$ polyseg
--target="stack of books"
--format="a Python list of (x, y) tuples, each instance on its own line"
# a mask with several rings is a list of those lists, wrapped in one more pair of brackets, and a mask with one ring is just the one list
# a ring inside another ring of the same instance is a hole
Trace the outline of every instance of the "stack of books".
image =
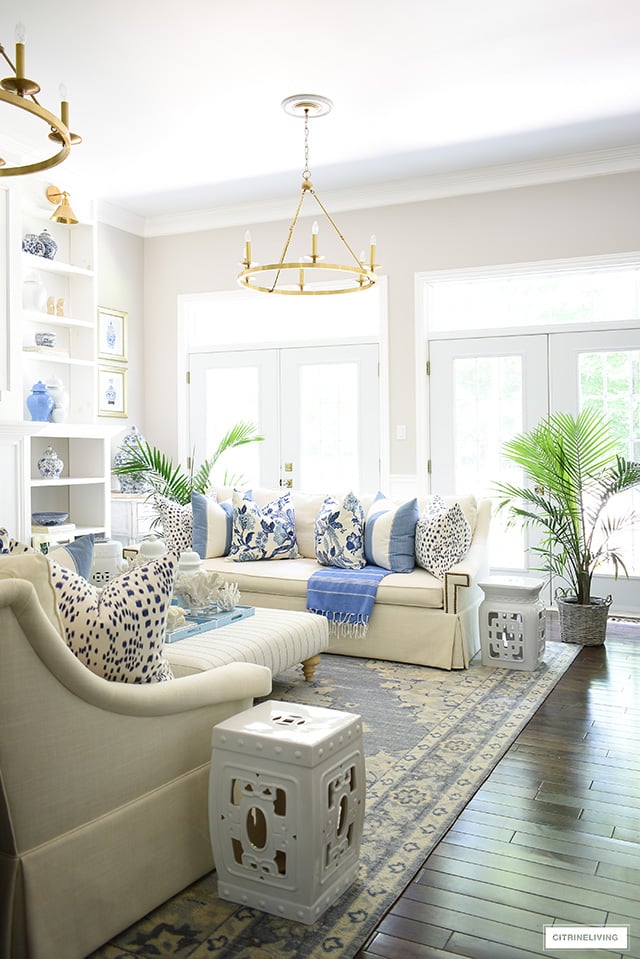
[(76, 535), (76, 524), (72, 523), (65, 523), (54, 525), (46, 525), (32, 524), (31, 530), (32, 536), (32, 546), (37, 548), (43, 545), (59, 545), (68, 543), (74, 540)]

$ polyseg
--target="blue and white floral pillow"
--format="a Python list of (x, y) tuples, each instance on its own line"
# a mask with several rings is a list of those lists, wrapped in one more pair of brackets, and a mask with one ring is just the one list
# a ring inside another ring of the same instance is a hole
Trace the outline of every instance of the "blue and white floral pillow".
[(471, 527), (463, 512), (462, 508), (458, 502), (449, 507), (440, 496), (434, 495), (423, 511), (417, 523), (415, 545), (417, 564), (442, 580), (446, 572), (466, 555), (470, 546), (472, 535)]
[(359, 569), (366, 565), (364, 546), (364, 511), (361, 503), (354, 493), (350, 491), (341, 503), (333, 497), (326, 497), (315, 521), (315, 545), (316, 557), (319, 563), (326, 566), (351, 569)]
[(233, 496), (233, 519), (231, 547), (229, 551), (230, 558), (238, 562), (268, 559), (296, 559), (299, 555), (296, 539), (294, 509), (288, 492), (261, 507), (249, 495), (234, 491)]

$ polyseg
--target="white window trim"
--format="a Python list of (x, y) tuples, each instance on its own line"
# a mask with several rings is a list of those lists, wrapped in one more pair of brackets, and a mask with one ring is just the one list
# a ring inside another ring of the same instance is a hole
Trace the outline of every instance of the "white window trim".
[[(427, 468), (431, 445), (430, 428), (430, 400), (429, 383), (426, 371), (429, 358), (429, 341), (443, 339), (518, 335), (537, 332), (542, 333), (576, 331), (575, 324), (553, 324), (530, 327), (483, 329), (468, 331), (429, 331), (429, 285), (452, 280), (497, 279), (503, 277), (533, 275), (543, 273), (572, 273), (601, 271), (615, 269), (640, 269), (640, 250), (625, 253), (514, 263), (510, 264), (420, 272), (415, 274), (414, 287), (415, 322), (414, 327), (416, 399), (416, 485), (419, 496), (430, 492), (430, 479)], [(594, 323), (591, 329), (597, 330), (633, 328), (637, 326), (637, 318), (613, 323)]]

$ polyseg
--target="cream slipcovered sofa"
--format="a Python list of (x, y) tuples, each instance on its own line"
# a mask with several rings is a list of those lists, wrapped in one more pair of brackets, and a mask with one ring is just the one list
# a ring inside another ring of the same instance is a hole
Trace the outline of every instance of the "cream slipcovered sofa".
[[(333, 638), (327, 652), (451, 669), (464, 669), (479, 648), (478, 607), (483, 595), (477, 583), (488, 573), (488, 543), (491, 509), (490, 501), (461, 496), (442, 498), (449, 507), (458, 501), (471, 527), (472, 538), (468, 553), (440, 579), (418, 566), (405, 573), (390, 573), (380, 582), (366, 636), (362, 638)], [(312, 572), (322, 567), (316, 562), (314, 529), (316, 518), (327, 494), (309, 494), (291, 490), (291, 500), (295, 514), (295, 532), (300, 558), (235, 562), (230, 556), (209, 556), (204, 561), (205, 568), (221, 573), (225, 579), (239, 584), (243, 604), (297, 610), (306, 610), (307, 582)], [(250, 494), (261, 507), (282, 495), (284, 490), (257, 488)], [(203, 540), (198, 511), (193, 505), (193, 544)], [(228, 503), (233, 491), (228, 487), (217, 487), (212, 490), (218, 503)], [(371, 495), (358, 497), (366, 515), (375, 497)], [(419, 515), (432, 497), (422, 497), (417, 502)]]
[(212, 868), (207, 799), (212, 725), (252, 705), (255, 697), (269, 694), (272, 676), (266, 667), (240, 662), (172, 681), (138, 685), (106, 681), (81, 664), (62, 639), (45, 556), (37, 554), (19, 558), (21, 577), (12, 576), (10, 558), (0, 579), (0, 956), (12, 959), (80, 959)]

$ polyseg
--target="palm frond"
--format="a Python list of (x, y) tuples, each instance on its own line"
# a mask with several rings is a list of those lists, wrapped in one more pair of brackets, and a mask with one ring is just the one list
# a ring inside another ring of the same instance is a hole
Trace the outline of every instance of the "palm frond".
[(264, 437), (258, 433), (255, 424), (247, 421), (240, 421), (229, 429), (227, 433), (223, 436), (211, 458), (211, 465), (215, 464), (223, 453), (230, 449), (250, 443), (263, 441)]
[[(206, 494), (211, 484), (211, 472), (219, 457), (228, 450), (249, 443), (261, 441), (265, 438), (258, 433), (256, 427), (252, 422), (240, 421), (229, 429), (219, 443), (213, 455), (204, 461), (197, 469), (187, 472), (180, 465), (176, 465), (158, 448), (139, 438), (127, 443), (122, 447), (124, 455), (119, 464), (113, 467), (113, 474), (118, 475), (126, 475), (144, 479), (153, 491), (184, 505), (190, 503), (192, 491), (200, 492)], [(196, 461), (194, 452), (192, 462)]]
[(591, 579), (596, 568), (603, 563), (612, 562), (615, 574), (628, 571), (612, 540), (615, 534), (637, 522), (638, 518), (633, 509), (614, 516), (609, 513), (609, 505), (617, 495), (640, 485), (640, 464), (628, 461), (617, 453), (615, 439), (604, 416), (592, 407), (586, 407), (575, 417), (561, 411), (545, 419), (529, 432), (517, 435), (503, 445), (504, 456), (522, 469), (526, 485), (501, 482), (494, 484), (499, 510), (506, 510), (508, 526), (516, 524), (541, 530), (541, 545), (534, 548), (546, 572), (564, 578), (574, 590), (580, 602), (588, 601)]
[(215, 461), (211, 458), (202, 463), (192, 476), (192, 487), (194, 491), (204, 494), (206, 494), (211, 484), (211, 472)]

